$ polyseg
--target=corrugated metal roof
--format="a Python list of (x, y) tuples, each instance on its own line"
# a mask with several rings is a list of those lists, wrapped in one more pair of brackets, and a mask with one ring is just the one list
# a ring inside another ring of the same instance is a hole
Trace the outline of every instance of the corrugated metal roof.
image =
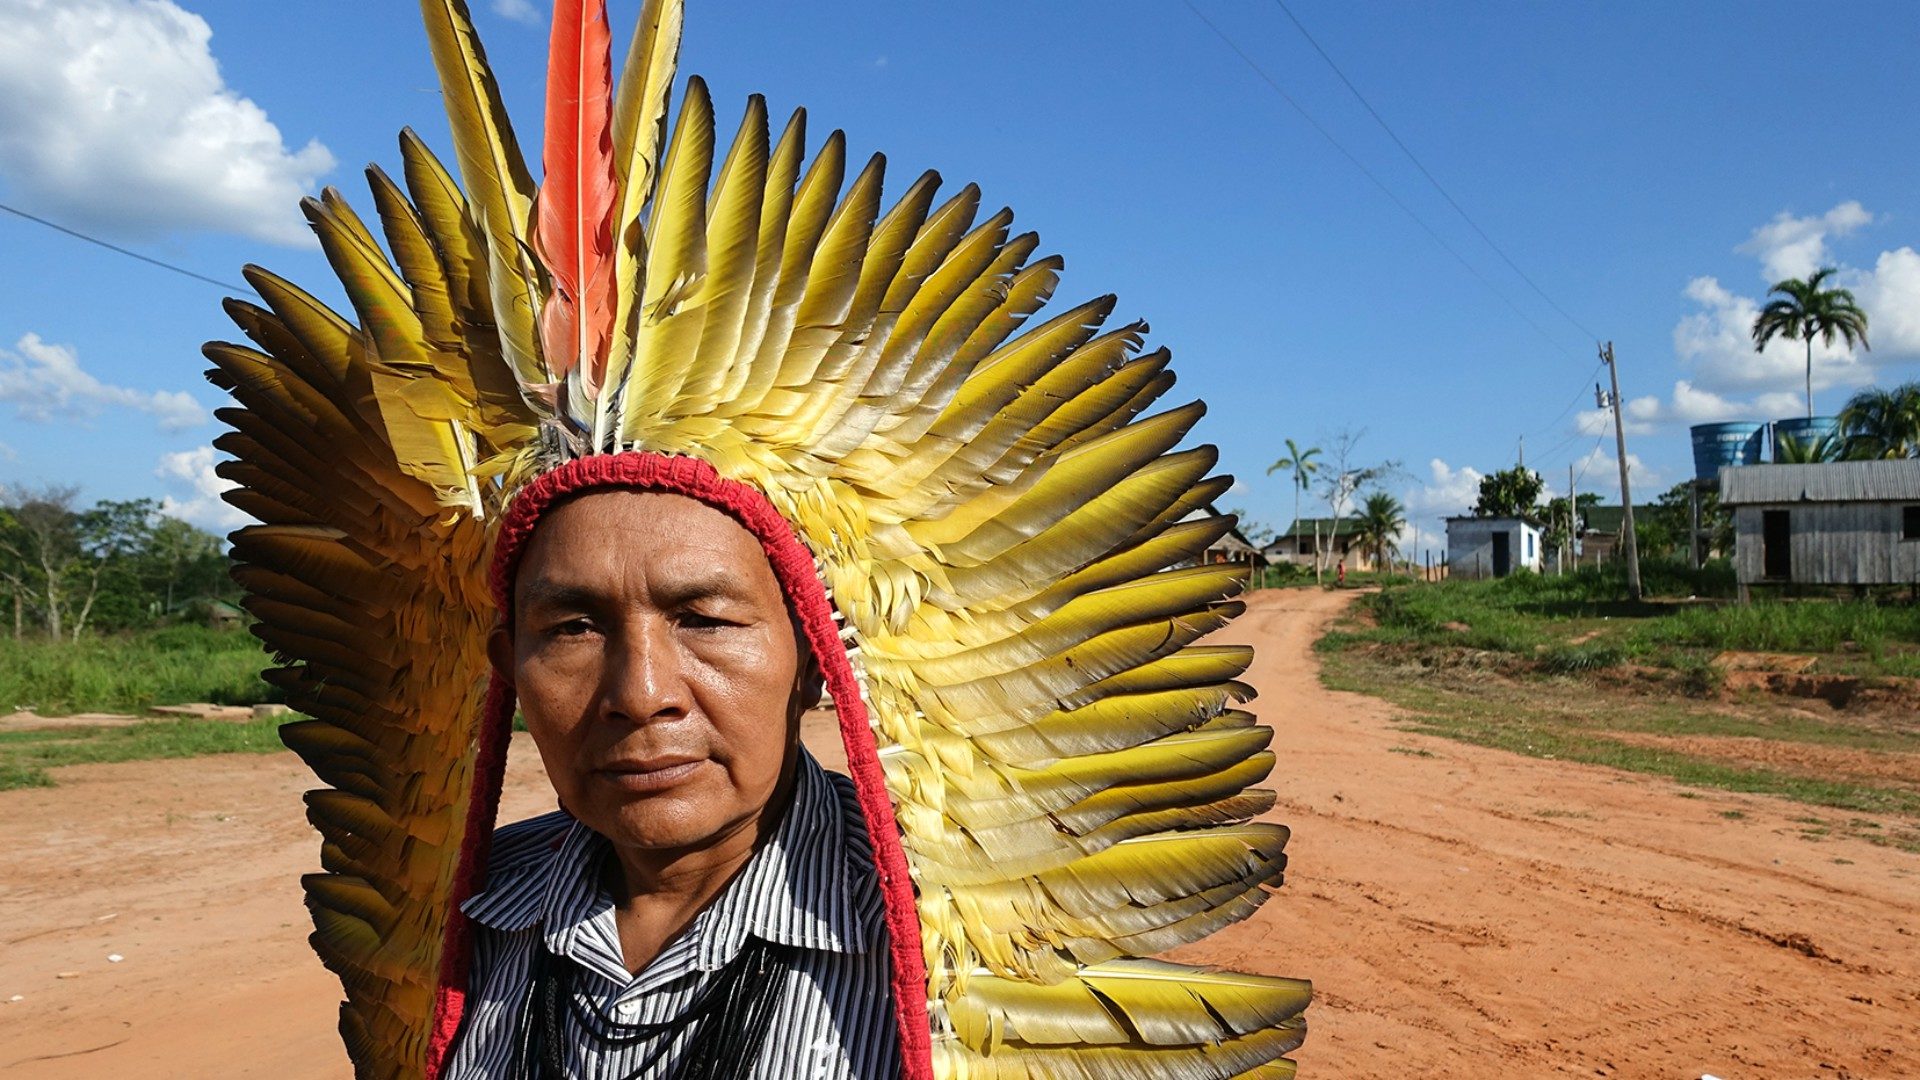
[(1719, 475), (1719, 501), (1723, 506), (1762, 503), (1884, 501), (1920, 501), (1920, 459), (1905, 459), (1806, 464), (1773, 464), (1723, 467)]

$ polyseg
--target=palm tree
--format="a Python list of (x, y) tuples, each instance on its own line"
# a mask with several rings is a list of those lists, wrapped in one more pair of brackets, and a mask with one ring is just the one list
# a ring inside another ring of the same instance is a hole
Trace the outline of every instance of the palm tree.
[(1832, 267), (1822, 267), (1806, 280), (1789, 279), (1773, 284), (1768, 295), (1781, 294), (1781, 298), (1770, 301), (1757, 316), (1752, 329), (1756, 352), (1760, 351), (1776, 336), (1806, 341), (1806, 389), (1808, 418), (1813, 416), (1811, 392), (1811, 347), (1816, 336), (1830, 346), (1837, 335), (1850, 347), (1870, 348), (1867, 339), (1867, 314), (1857, 306), (1851, 291), (1842, 288), (1822, 289), (1823, 282), (1836, 270)]
[[(1284, 470), (1291, 471), (1294, 494), (1295, 515), (1291, 527), (1286, 535), (1296, 538), (1300, 518), (1299, 511), (1301, 494), (1308, 490), (1313, 476), (1318, 472), (1319, 462), (1315, 460), (1322, 452), (1319, 447), (1301, 449), (1293, 439), (1287, 438), (1285, 442), (1288, 453), (1266, 469), (1268, 475)], [(1318, 539), (1316, 534), (1316, 569), (1318, 552)]]
[(1856, 459), (1892, 459), (1920, 457), (1920, 381), (1912, 381), (1890, 390), (1870, 388), (1857, 392), (1842, 409), (1839, 418), (1847, 449), (1847, 456)]
[(1847, 457), (1848, 442), (1836, 433), (1809, 434), (1803, 437), (1776, 435), (1775, 462), (1781, 464), (1808, 464), (1840, 461)]
[(1375, 559), (1375, 567), (1383, 572), (1387, 569), (1390, 556), (1397, 548), (1396, 537), (1406, 527), (1405, 506), (1387, 492), (1374, 492), (1366, 497), (1361, 507), (1353, 516), (1356, 526), (1356, 541), (1373, 552)]

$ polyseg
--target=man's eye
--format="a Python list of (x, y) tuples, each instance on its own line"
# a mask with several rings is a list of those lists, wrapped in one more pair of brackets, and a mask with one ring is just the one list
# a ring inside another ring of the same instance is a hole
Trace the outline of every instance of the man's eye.
[(594, 630), (592, 622), (584, 617), (577, 617), (556, 623), (550, 629), (550, 633), (556, 636), (567, 637), (579, 636), (590, 633)]
[(716, 629), (736, 625), (732, 620), (698, 612), (688, 612), (682, 613), (681, 620), (682, 625), (694, 629)]

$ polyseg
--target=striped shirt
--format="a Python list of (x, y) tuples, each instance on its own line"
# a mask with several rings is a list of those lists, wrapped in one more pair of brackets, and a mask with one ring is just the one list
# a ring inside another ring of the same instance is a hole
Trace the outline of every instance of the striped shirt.
[(766, 1080), (877, 1080), (899, 1076), (898, 1043), (889, 984), (888, 938), (868, 834), (849, 779), (826, 771), (801, 747), (792, 803), (780, 826), (729, 885), (636, 976), (625, 968), (611, 895), (602, 883), (602, 868), (612, 849), (605, 839), (561, 811), (507, 826), (495, 834), (486, 889), (461, 907), (473, 922), (473, 958), (467, 1009), (446, 1076), (448, 1080), (491, 1080), (506, 1075), (514, 1055), (518, 1022), (529, 999), (537, 944), (579, 966), (573, 985), (577, 1002), (562, 1010), (569, 1075), (584, 1080), (664, 1080), (674, 1075), (692, 1031), (674, 1031), (627, 1045), (596, 1046), (580, 1027), (581, 1005), (624, 1024), (659, 1024), (685, 1014), (751, 937), (790, 948), (791, 968), (752, 1076)]

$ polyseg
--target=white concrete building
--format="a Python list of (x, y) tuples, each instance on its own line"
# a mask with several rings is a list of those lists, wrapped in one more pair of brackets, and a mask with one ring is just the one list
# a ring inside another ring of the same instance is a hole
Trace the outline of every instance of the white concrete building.
[(1522, 569), (1537, 573), (1543, 570), (1542, 525), (1527, 518), (1458, 516), (1447, 518), (1447, 572), (1449, 577), (1474, 578), (1499, 578)]

